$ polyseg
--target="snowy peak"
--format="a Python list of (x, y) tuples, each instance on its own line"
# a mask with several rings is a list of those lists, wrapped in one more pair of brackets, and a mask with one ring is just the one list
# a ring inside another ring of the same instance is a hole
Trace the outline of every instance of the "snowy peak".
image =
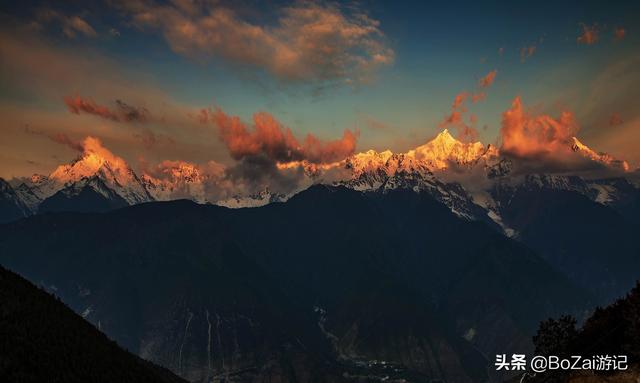
[(207, 202), (205, 194), (205, 184), (210, 179), (210, 175), (202, 171), (198, 165), (182, 161), (163, 161), (155, 170), (154, 175), (147, 173), (142, 174), (142, 182), (154, 199), (159, 200), (168, 200), (180, 198), (190, 199), (201, 204)]
[(464, 143), (454, 138), (446, 128), (433, 139), (427, 143), (405, 153), (395, 154), (388, 150), (381, 152), (377, 152), (373, 150), (355, 154), (345, 160), (345, 167), (352, 171), (353, 179), (359, 178), (364, 174), (372, 174), (379, 173), (391, 176), (399, 172), (406, 172), (411, 173), (416, 172), (426, 175), (432, 176), (432, 172), (445, 170), (454, 164), (459, 165), (473, 166), (482, 158), (498, 157), (497, 150), (490, 145), (485, 147), (481, 142)]
[(460, 165), (473, 165), (482, 157), (488, 154), (493, 154), (497, 155), (497, 152), (490, 146), (485, 147), (481, 142), (464, 143), (454, 138), (446, 128), (432, 140), (406, 153), (410, 156), (427, 163), (432, 169), (441, 170), (448, 168), (453, 164)]
[(608, 166), (625, 171), (629, 171), (630, 168), (628, 163), (625, 161), (616, 159), (607, 153), (597, 152), (593, 150), (586, 145), (581, 142), (577, 137), (572, 137), (571, 145), (571, 149), (575, 152), (580, 154), (585, 157)]
[(82, 155), (71, 163), (58, 166), (48, 178), (58, 184), (66, 186), (97, 176), (103, 183), (130, 204), (136, 204), (153, 200), (141, 181), (125, 160), (115, 155), (101, 145), (99, 140), (89, 137), (83, 143), (84, 151)]

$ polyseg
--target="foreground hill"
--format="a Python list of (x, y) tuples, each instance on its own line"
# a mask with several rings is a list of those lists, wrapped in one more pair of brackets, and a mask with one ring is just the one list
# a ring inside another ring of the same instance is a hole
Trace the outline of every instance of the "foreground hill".
[(154, 383), (185, 382), (171, 373), (123, 350), (92, 325), (80, 317), (58, 300), (19, 276), (0, 266), (0, 380), (7, 382), (63, 382), (68, 383), (79, 382), (145, 382)]
[(431, 195), (398, 188), (384, 193), (363, 193), (342, 187), (315, 186), (284, 202), (253, 209), (232, 209), (183, 201), (142, 204), (102, 214), (61, 213), (37, 215), (0, 228), (0, 263), (53, 290), (68, 304), (125, 347), (193, 381), (251, 382), (268, 380), (282, 382), (330, 382), (356, 379), (421, 382), (426, 381), (468, 382), (487, 381), (491, 354), (532, 351), (531, 337), (541, 319), (563, 312), (577, 312), (589, 305), (590, 296), (552, 268), (534, 252), (483, 223), (464, 220)]
[(609, 359), (626, 361), (620, 370), (611, 364), (601, 363), (587, 370), (549, 371), (535, 375), (528, 374), (513, 381), (544, 382), (595, 383), (600, 382), (637, 382), (640, 377), (640, 282), (637, 282), (635, 287), (625, 296), (606, 307), (596, 309), (580, 328), (576, 328), (577, 319), (566, 315), (556, 319), (549, 319), (542, 322), (534, 339), (536, 355), (554, 355), (565, 359), (575, 355), (592, 360), (605, 357)]

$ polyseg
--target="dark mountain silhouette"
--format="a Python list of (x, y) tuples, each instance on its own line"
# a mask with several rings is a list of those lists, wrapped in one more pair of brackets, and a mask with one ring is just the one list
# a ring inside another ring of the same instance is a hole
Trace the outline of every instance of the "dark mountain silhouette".
[(81, 182), (72, 184), (60, 190), (51, 196), (42, 201), (38, 208), (38, 213), (70, 211), (77, 212), (103, 212), (130, 205), (126, 201), (110, 188), (98, 177), (92, 177)]
[(533, 252), (482, 223), (462, 220), (430, 195), (400, 189), (382, 193), (362, 193), (342, 187), (314, 186), (288, 201), (254, 209), (231, 209), (182, 201), (138, 205), (102, 214), (59, 213), (35, 216), (0, 228), (0, 262), (33, 280), (55, 289), (63, 300), (127, 348), (192, 380), (253, 381), (258, 378), (276, 381), (342, 381), (347, 377), (407, 379), (411, 381), (440, 380), (459, 382), (485, 381), (489, 355), (499, 352), (523, 352), (533, 348), (530, 339), (540, 319), (568, 310), (577, 311), (589, 305), (589, 296), (551, 268)]
[(4, 223), (13, 221), (29, 215), (29, 210), (17, 195), (9, 183), (7, 183), (4, 179), (0, 178), (0, 223)]
[(150, 382), (185, 382), (167, 370), (157, 366), (125, 351), (61, 302), (16, 274), (0, 266), (0, 380), (7, 382)]
[(580, 286), (588, 290), (597, 297), (599, 303), (607, 303), (620, 296), (630, 289), (638, 277), (640, 266), (640, 244), (637, 240), (638, 224), (628, 218), (631, 214), (621, 215), (620, 211), (632, 209), (637, 200), (633, 190), (613, 207), (602, 205), (591, 200), (581, 193), (575, 191), (523, 187), (503, 195), (494, 192), (497, 200), (501, 201), (501, 214), (506, 224), (516, 230), (518, 234), (517, 239), (538, 253), (554, 267)]

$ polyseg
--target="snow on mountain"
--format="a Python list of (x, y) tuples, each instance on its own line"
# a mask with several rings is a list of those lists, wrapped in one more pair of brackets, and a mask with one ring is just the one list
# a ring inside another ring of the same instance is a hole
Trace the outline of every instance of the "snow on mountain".
[(265, 190), (248, 196), (243, 196), (239, 195), (223, 200), (215, 202), (217, 205), (232, 208), (258, 207), (277, 202), (284, 202), (290, 197), (283, 194), (272, 193), (267, 187)]
[[(586, 180), (577, 176), (538, 174), (513, 175), (514, 159), (502, 155), (496, 147), (478, 142), (467, 143), (457, 140), (445, 129), (428, 142), (404, 153), (394, 153), (389, 150), (379, 152), (372, 150), (354, 154), (342, 161), (329, 164), (298, 162), (277, 164), (280, 169), (302, 167), (307, 178), (306, 184), (319, 183), (340, 184), (355, 190), (384, 192), (393, 189), (402, 188), (428, 193), (465, 219), (482, 220), (489, 218), (509, 233), (510, 228), (504, 227), (499, 214), (499, 203), (492, 199), (497, 195), (504, 198), (519, 188), (532, 188), (576, 191), (599, 203), (612, 204), (624, 199), (637, 187), (622, 178), (614, 180)], [(252, 195), (238, 195), (218, 201), (208, 199), (208, 191), (224, 178), (225, 170), (220, 164), (198, 165), (182, 161), (164, 161), (155, 168), (139, 177), (125, 161), (102, 146), (99, 140), (89, 137), (83, 143), (84, 152), (71, 163), (58, 166), (49, 176), (37, 175), (27, 178), (15, 178), (10, 182), (15, 194), (28, 211), (35, 213), (42, 202), (62, 189), (66, 197), (90, 187), (107, 199), (114, 194), (131, 205), (156, 200), (190, 199), (199, 203), (213, 203), (232, 208), (263, 206), (269, 203), (285, 201), (292, 196), (272, 192), (268, 188)], [(586, 158), (616, 169), (628, 170), (628, 164), (607, 154), (594, 151), (574, 137), (568, 144), (570, 149)], [(475, 189), (471, 193), (464, 189), (465, 181), (448, 182), (450, 173), (465, 174), (479, 174), (487, 179), (484, 191)], [(324, 174), (337, 173), (325, 180)]]
[(572, 141), (571, 149), (587, 158), (605, 165), (618, 169), (625, 171), (629, 171), (630, 167), (626, 161), (618, 160), (613, 157), (607, 153), (597, 152), (593, 150), (584, 144), (575, 137), (573, 137)]
[(34, 174), (30, 177), (25, 177), (15, 178), (10, 181), (16, 193), (31, 212), (36, 212), (38, 206), (42, 201), (56, 193), (63, 185), (45, 175), (38, 174)]
[(453, 164), (467, 166), (473, 166), (481, 159), (487, 159), (497, 157), (498, 153), (497, 149), (490, 145), (485, 146), (480, 142), (464, 143), (456, 139), (449, 133), (446, 128), (432, 140), (408, 152), (407, 155), (421, 161), (431, 169), (439, 170), (446, 169)]
[(116, 193), (131, 205), (144, 202), (152, 201), (153, 199), (141, 181), (130, 166), (121, 158), (115, 156), (109, 152), (102, 152), (98, 150), (86, 150), (84, 154), (70, 164), (60, 165), (53, 171), (48, 178), (67, 187), (74, 183), (82, 181), (95, 176), (99, 178), (108, 187)]
[(419, 192), (427, 192), (437, 200), (443, 203), (459, 216), (468, 219), (484, 219), (487, 215), (483, 208), (474, 203), (472, 198), (459, 183), (446, 183), (437, 178), (433, 171), (443, 171), (453, 164), (471, 167), (475, 165), (481, 158), (495, 155), (491, 147), (485, 147), (480, 143), (463, 143), (453, 138), (446, 129), (428, 143), (406, 153), (397, 154), (387, 151), (379, 153), (371, 150), (364, 153), (358, 153), (345, 160), (345, 168), (351, 171), (351, 178), (337, 183), (356, 190), (367, 191), (383, 191), (400, 188), (410, 189)]
[(202, 173), (198, 167), (190, 163), (178, 161), (165, 161), (165, 165), (162, 170), (162, 178), (158, 178), (146, 173), (142, 175), (141, 179), (145, 187), (154, 199), (163, 201), (181, 198), (190, 199), (201, 204), (207, 202), (205, 195), (205, 184), (209, 176)]

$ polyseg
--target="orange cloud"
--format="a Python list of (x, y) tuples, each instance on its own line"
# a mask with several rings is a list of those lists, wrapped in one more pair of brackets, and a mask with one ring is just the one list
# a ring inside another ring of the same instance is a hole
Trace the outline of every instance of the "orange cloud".
[(288, 162), (306, 160), (312, 163), (329, 163), (339, 161), (354, 153), (356, 146), (358, 133), (345, 130), (341, 139), (327, 142), (323, 142), (309, 133), (302, 143), (296, 139), (290, 129), (284, 126), (271, 115), (265, 112), (256, 113), (253, 117), (253, 132), (236, 116), (229, 116), (219, 109), (208, 113), (218, 129), (220, 137), (227, 147), (231, 156), (237, 160), (252, 156), (263, 155), (277, 162)]
[(81, 152), (84, 150), (83, 145), (79, 142), (72, 139), (64, 133), (49, 133), (39, 130), (33, 129), (28, 126), (24, 126), (24, 131), (29, 134), (40, 135), (45, 137), (56, 143), (64, 145), (76, 151)]
[(328, 81), (363, 82), (369, 80), (378, 68), (393, 63), (395, 54), (387, 45), (379, 22), (352, 8), (346, 9), (329, 3), (297, 2), (280, 10), (275, 26), (262, 26), (243, 19), (234, 11), (214, 3), (195, 3), (184, 6), (184, 2), (161, 3), (136, 1), (119, 1), (118, 6), (131, 16), (133, 24), (143, 28), (153, 28), (161, 30), (171, 49), (180, 54), (199, 57), (216, 56), (238, 63), (264, 69), (281, 80), (321, 82)]
[(93, 100), (89, 99), (84, 99), (79, 96), (74, 97), (65, 97), (64, 101), (68, 108), (71, 113), (75, 114), (86, 113), (98, 116), (103, 118), (112, 120), (117, 121), (119, 120), (118, 115), (114, 113), (107, 107), (96, 104)]
[(65, 97), (64, 101), (71, 113), (75, 114), (86, 113), (117, 122), (147, 122), (149, 119), (149, 114), (146, 108), (140, 108), (132, 106), (120, 100), (115, 101), (116, 106), (114, 111), (106, 106), (100, 105), (91, 99), (87, 98), (83, 98), (79, 96), (73, 97)]
[(612, 126), (617, 126), (622, 124), (623, 122), (623, 121), (619, 113), (613, 112), (615, 113), (612, 113), (610, 118), (609, 121), (609, 125)]
[(613, 31), (614, 39), (614, 41), (618, 41), (623, 40), (626, 34), (626, 30), (624, 28), (620, 27), (615, 27)]
[(529, 45), (531, 46), (526, 46), (521, 48), (520, 52), (520, 56), (521, 62), (525, 62), (527, 58), (531, 57), (536, 51), (536, 45)]
[(497, 70), (493, 70), (479, 80), (478, 84), (481, 88), (485, 88), (490, 87), (493, 83), (495, 79), (497, 72)]
[(467, 125), (464, 120), (464, 116), (467, 111), (465, 104), (466, 100), (471, 97), (471, 98), (474, 103), (485, 98), (485, 93), (472, 94), (465, 92), (461, 92), (455, 97), (451, 107), (451, 113), (444, 118), (444, 120), (439, 124), (440, 128), (454, 127), (457, 132), (457, 138), (465, 142), (472, 142), (477, 140), (478, 136), (478, 132), (475, 126), (478, 118), (474, 115), (470, 116), (470, 125)]
[(500, 152), (522, 157), (545, 155), (567, 150), (571, 146), (567, 145), (576, 134), (578, 127), (571, 112), (563, 111), (558, 119), (547, 115), (534, 115), (525, 109), (519, 96), (513, 100), (511, 108), (503, 113), (502, 118), (501, 136), (502, 144)]
[(472, 95), (472, 102), (475, 103), (482, 101), (486, 98), (486, 93), (482, 92), (480, 92)]
[(591, 26), (584, 24), (582, 24), (582, 33), (577, 39), (578, 44), (582, 44), (591, 45), (596, 43), (599, 39), (599, 29), (596, 23)]

